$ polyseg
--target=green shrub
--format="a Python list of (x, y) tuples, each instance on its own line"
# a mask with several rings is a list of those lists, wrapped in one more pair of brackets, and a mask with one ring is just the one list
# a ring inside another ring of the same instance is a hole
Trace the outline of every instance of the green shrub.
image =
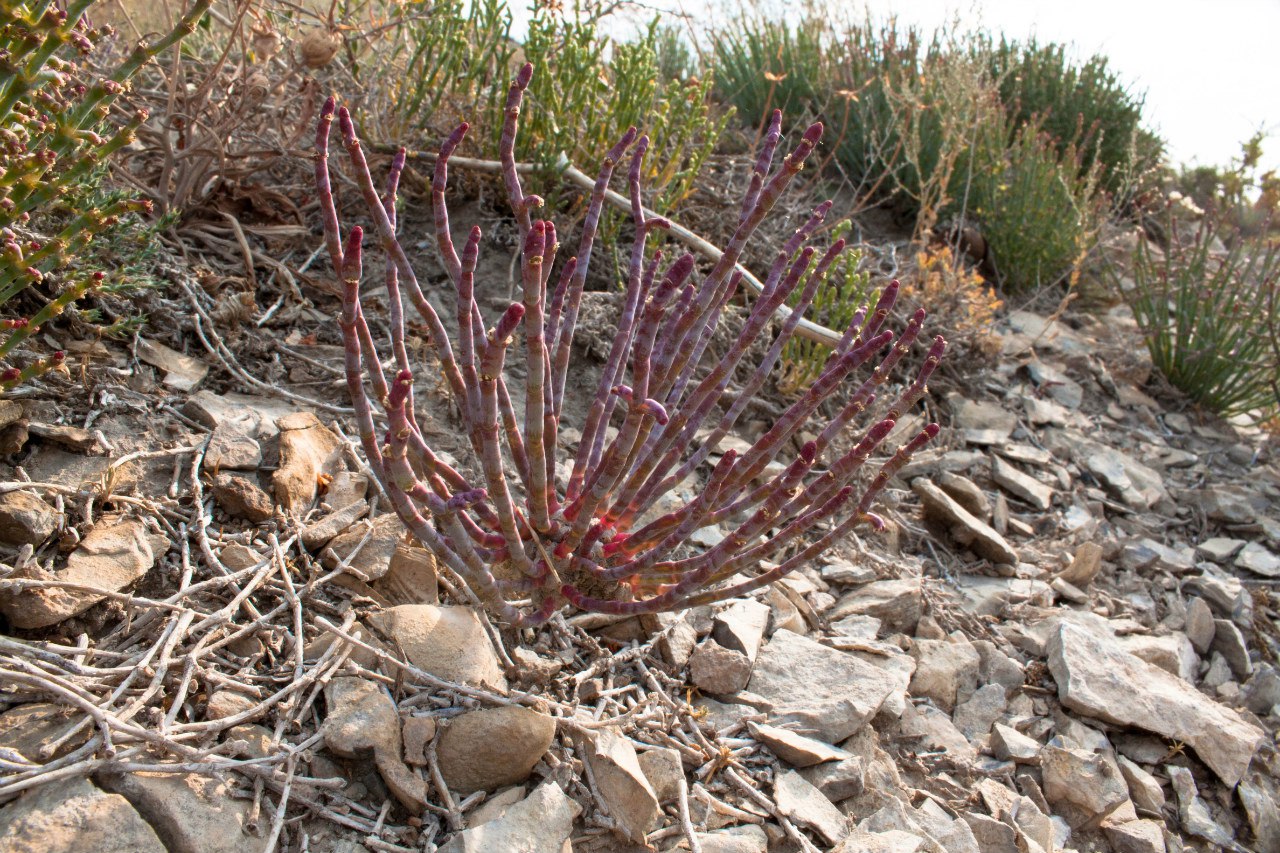
[[(846, 329), (859, 310), (867, 309), (873, 292), (870, 273), (860, 270), (863, 258), (862, 251), (851, 249), (841, 254), (828, 271), (806, 313), (807, 318), (828, 328), (840, 331)], [(785, 394), (794, 394), (806, 390), (819, 375), (831, 354), (831, 346), (798, 336), (788, 340), (782, 351), (780, 377), (777, 384)], [(847, 239), (853, 223), (845, 219), (834, 227), (830, 235), (831, 240)], [(793, 308), (798, 304), (800, 295), (797, 290), (787, 302)]]
[[(90, 28), (84, 15), (93, 0), (75, 0), (64, 11), (49, 3), (29, 4), (0, 0), (0, 304), (8, 333), (0, 343), (0, 359), (8, 359), (24, 341), (88, 293), (117, 283), (100, 271), (85, 270), (100, 259), (99, 244), (127, 242), (129, 228), (121, 226), (122, 218), (149, 207), (148, 203), (108, 192), (102, 187), (106, 159), (133, 140), (135, 131), (147, 117), (143, 111), (124, 118), (112, 107), (143, 64), (190, 32), (208, 8), (209, 0), (198, 0), (176, 29), (155, 43), (137, 45), (115, 69), (104, 73), (92, 63), (95, 46), (109, 31)], [(61, 363), (61, 353), (20, 366), (9, 366), (0, 375), (0, 388), (8, 389)]]
[(1280, 178), (1273, 169), (1259, 174), (1259, 166), (1263, 153), (1264, 132), (1259, 131), (1241, 145), (1241, 155), (1225, 167), (1209, 166), (1184, 167), (1173, 182), (1175, 187), (1189, 197), (1199, 207), (1224, 224), (1223, 230), (1229, 234), (1241, 233), (1252, 236), (1272, 231), (1280, 221)]
[(1155, 166), (1162, 154), (1161, 140), (1141, 128), (1143, 97), (1132, 92), (1110, 68), (1106, 57), (1096, 55), (1079, 64), (1068, 58), (1065, 46), (1055, 43), (1040, 44), (1034, 38), (1025, 43), (1000, 37), (998, 43), (990, 35), (973, 35), (970, 50), (985, 62), (1015, 123), (1015, 130), (1034, 124), (1051, 137), (1061, 159), (1076, 158), (1083, 174), (1098, 166), (1100, 182), (1109, 192), (1126, 194), (1136, 175)]
[(1196, 402), (1224, 416), (1246, 415), (1263, 421), (1280, 415), (1280, 269), (1280, 244), (1257, 238), (1237, 239), (1224, 251), (1219, 236), (1222, 227), (1207, 215), (1196, 229), (1180, 228), (1174, 212), (1179, 203), (1171, 201), (1166, 222), (1169, 243), (1162, 257), (1141, 240), (1134, 259), (1132, 282), (1126, 286), (1117, 270), (1112, 269), (1113, 282), (1128, 302), (1143, 333), (1155, 367)]
[(1012, 143), (992, 161), (976, 164), (970, 189), (971, 213), (978, 220), (1003, 290), (1011, 294), (1065, 282), (1074, 284), (1075, 275), (1089, 250), (1094, 246), (1103, 220), (1105, 199), (1099, 191), (1097, 175), (1100, 167), (1082, 170), (1078, 154), (1070, 147), (1060, 156), (1053, 138), (1031, 123), (1013, 131)]

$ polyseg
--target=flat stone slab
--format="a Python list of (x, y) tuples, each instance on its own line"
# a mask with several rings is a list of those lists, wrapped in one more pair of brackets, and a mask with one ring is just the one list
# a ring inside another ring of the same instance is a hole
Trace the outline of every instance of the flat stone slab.
[(1266, 734), (1232, 710), (1212, 700), (1181, 679), (1122, 650), (1118, 643), (1064, 621), (1048, 639), (1048, 666), (1058, 686), (1060, 700), (1068, 708), (1113, 724), (1137, 727), (1190, 745), (1201, 759), (1229, 786), (1234, 786), (1243, 775)]
[(858, 732), (878, 711), (898, 683), (891, 674), (848, 653), (839, 651), (787, 630), (779, 630), (761, 650), (746, 693), (739, 700), (761, 705), (769, 715), (771, 724), (814, 736), (828, 743), (837, 743)]

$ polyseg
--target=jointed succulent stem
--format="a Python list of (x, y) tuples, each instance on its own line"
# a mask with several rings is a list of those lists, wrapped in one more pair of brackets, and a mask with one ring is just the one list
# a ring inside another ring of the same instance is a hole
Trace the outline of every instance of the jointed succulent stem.
[[(651, 517), (656, 501), (692, 477), (713, 454), (766, 381), (844, 243), (839, 240), (823, 253), (806, 244), (832, 206), (822, 203), (778, 251), (762, 291), (728, 350), (709, 366), (702, 359), (741, 277), (734, 269), (754, 233), (815, 149), (823, 128), (813, 124), (778, 169), (770, 174), (782, 118), (775, 112), (754, 167), (736, 230), (719, 261), (701, 278), (692, 255), (678, 256), (665, 267), (662, 252), (646, 253), (649, 234), (668, 225), (643, 211), (641, 178), (649, 141), (631, 128), (606, 155), (587, 207), (576, 253), (558, 266), (557, 229), (533, 216), (542, 199), (524, 193), (514, 157), (520, 110), (533, 67), (524, 66), (510, 88), (501, 136), (502, 174), (521, 238), (520, 296), (487, 332), (474, 292), (481, 231), (472, 227), (460, 255), (451, 234), (446, 196), (449, 159), (469, 129), (464, 123), (442, 143), (432, 186), (435, 243), (454, 292), (454, 339), (423, 293), (396, 233), (395, 196), (404, 155), (394, 158), (385, 194), (378, 194), (349, 113), (337, 111), (346, 150), (383, 250), (395, 375), (388, 383), (360, 305), (362, 229), (355, 227), (343, 242), (329, 174), (328, 143), (336, 103), (326, 102), (317, 133), (316, 173), (327, 245), (344, 287), (343, 328), (347, 380), (368, 461), (409, 530), (494, 614), (517, 626), (543, 621), (564, 604), (623, 615), (680, 608), (744, 594), (787, 575), (860, 524), (883, 525), (869, 508), (891, 478), (938, 430), (931, 424), (891, 455), (863, 490), (856, 485), (861, 468), (923, 393), (946, 345), (936, 337), (914, 383), (841, 455), (833, 452), (837, 437), (874, 405), (879, 389), (922, 331), (923, 310), (911, 317), (900, 339), (883, 329), (896, 301), (897, 283), (886, 288), (871, 313), (858, 312), (818, 378), (746, 452), (725, 451), (690, 501), (663, 516)], [(567, 477), (557, 477), (566, 384), (576, 328), (606, 190), (614, 170), (630, 150), (628, 181), (635, 235), (615, 338), (598, 377)], [(428, 341), (459, 410), (483, 489), (443, 462), (427, 445), (415, 420), (412, 375), (406, 347), (403, 297), (412, 303), (426, 325)], [(782, 325), (731, 404), (721, 404), (735, 375), (779, 308), (798, 289), (797, 309)], [(854, 369), (877, 358), (879, 363), (820, 430), (808, 426), (822, 404), (843, 394), (843, 381)], [(689, 554), (690, 535), (713, 524), (729, 530), (719, 545)], [(502, 368), (509, 354), (524, 360), (523, 398), (513, 399)], [(788, 464), (771, 468), (807, 427), (817, 433)], [(387, 417), (386, 435), (379, 437), (368, 388)], [(762, 560), (782, 560), (765, 571)], [(517, 332), (523, 343), (510, 353)]]

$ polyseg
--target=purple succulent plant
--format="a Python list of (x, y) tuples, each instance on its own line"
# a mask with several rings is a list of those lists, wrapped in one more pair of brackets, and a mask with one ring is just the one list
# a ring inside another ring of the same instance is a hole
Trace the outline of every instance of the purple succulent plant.
[[(840, 240), (823, 253), (805, 245), (832, 206), (822, 203), (781, 247), (738, 335), (723, 355), (709, 356), (711, 337), (739, 283), (738, 261), (757, 228), (805, 164), (822, 135), (822, 124), (813, 124), (771, 175), (782, 117), (775, 112), (752, 173), (736, 231), (715, 266), (703, 276), (688, 253), (664, 266), (661, 253), (646, 254), (648, 236), (669, 223), (642, 208), (641, 173), (648, 140), (631, 128), (605, 156), (589, 202), (576, 254), (556, 266), (559, 247), (554, 224), (533, 218), (542, 199), (523, 193), (513, 150), (521, 105), (533, 68), (526, 64), (511, 86), (500, 140), (504, 182), (522, 237), (521, 297), (488, 329), (473, 295), (481, 231), (472, 227), (460, 255), (451, 235), (445, 196), (450, 158), (469, 129), (464, 123), (441, 144), (431, 188), (437, 249), (456, 293), (453, 337), (424, 295), (396, 231), (395, 197), (405, 152), (393, 158), (386, 191), (378, 193), (349, 113), (328, 100), (318, 126), (316, 170), (326, 241), (345, 293), (342, 317), (347, 379), (364, 451), (396, 511), (413, 535), (493, 613), (513, 625), (537, 624), (567, 603), (586, 610), (623, 614), (672, 610), (747, 594), (802, 566), (858, 525), (883, 526), (871, 505), (890, 479), (939, 429), (932, 423), (896, 450), (862, 486), (860, 469), (921, 395), (946, 346), (936, 337), (916, 378), (845, 453), (833, 440), (873, 406), (878, 390), (921, 332), (925, 312), (917, 311), (899, 337), (884, 329), (898, 293), (896, 282), (885, 288), (873, 310), (854, 318), (817, 379), (746, 452), (724, 451), (692, 500), (656, 518), (655, 504), (708, 460), (764, 383), (832, 262), (845, 247)], [(615, 338), (602, 368), (567, 476), (556, 476), (571, 348), (607, 188), (629, 150), (628, 184), (635, 235)], [(385, 254), (393, 376), (385, 373), (360, 303), (363, 230), (354, 226), (343, 241), (329, 175), (328, 142), (334, 115)], [(415, 419), (412, 371), (405, 342), (405, 297), (420, 315), (447, 386), (456, 401), (483, 483), (469, 480), (429, 448)], [(795, 290), (801, 299), (731, 403), (725, 399), (731, 378)], [(521, 394), (512, 395), (502, 365), (517, 336), (526, 376)], [(731, 530), (717, 545), (691, 549), (690, 535), (713, 524)], [(828, 400), (843, 400), (835, 417), (819, 426), (811, 423)], [(792, 459), (783, 459), (803, 429), (815, 435)], [(856, 387), (844, 382), (856, 367), (877, 365)], [(385, 411), (386, 429), (379, 432), (370, 396)]]

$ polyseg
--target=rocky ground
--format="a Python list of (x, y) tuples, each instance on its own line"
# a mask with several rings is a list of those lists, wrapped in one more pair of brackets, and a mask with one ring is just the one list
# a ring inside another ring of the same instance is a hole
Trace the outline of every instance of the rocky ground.
[[(1137, 335), (1121, 308), (1104, 315), (1010, 313), (1001, 331), (1003, 355), (994, 371), (934, 391), (944, 433), (886, 495), (890, 535), (853, 542), (753, 599), (641, 620), (566, 614), (534, 632), (491, 625), (402, 533), (354, 452), (340, 389), (340, 348), (295, 334), (249, 360), (243, 339), (218, 337), (226, 307), (186, 280), (175, 285), (205, 342), (183, 355), (158, 342), (83, 345), (81, 377), (52, 378), (0, 404), (0, 538), (8, 553), (0, 575), (0, 851), (583, 851), (700, 850), (706, 853), (812, 850), (958, 853), (1280, 851), (1280, 792), (1274, 734), (1280, 722), (1280, 639), (1271, 591), (1280, 579), (1280, 467), (1265, 434), (1215, 420), (1154, 393)], [(426, 395), (435, 441), (459, 446), (440, 396)]]

